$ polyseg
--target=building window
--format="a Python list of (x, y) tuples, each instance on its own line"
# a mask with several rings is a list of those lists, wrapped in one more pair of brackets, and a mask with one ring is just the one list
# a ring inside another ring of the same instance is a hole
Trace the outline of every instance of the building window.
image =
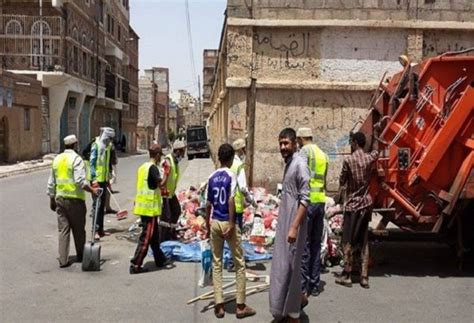
[[(32, 25), (31, 34), (38, 37), (31, 37), (31, 47), (32, 53), (31, 60), (32, 66), (36, 67), (41, 66), (41, 62), (44, 67), (52, 64), (52, 59), (51, 55), (52, 51), (52, 40), (47, 36), (51, 36), (51, 29), (48, 23), (44, 21), (39, 20)], [(43, 35), (42, 52), (41, 54), (41, 41), (39, 35)]]
[(103, 25), (104, 19), (104, 5), (103, 0), (99, 0), (99, 20)]
[(30, 117), (30, 110), (29, 108), (25, 108), (24, 111), (24, 130), (26, 131), (30, 131), (31, 122)]
[(73, 68), (74, 72), (78, 73), (79, 67), (78, 69), (79, 63), (79, 58), (78, 49), (75, 45), (73, 48)]
[(72, 38), (79, 43), (79, 35), (77, 27), (73, 27), (72, 34)]
[(87, 58), (87, 54), (84, 52), (83, 51), (82, 57), (83, 73), (84, 77), (85, 76), (89, 75), (87, 73), (87, 64), (88, 66), (87, 62), (88, 62)]
[(83, 33), (82, 38), (82, 45), (85, 47), (87, 47), (87, 37), (85, 33)]
[(117, 30), (118, 28), (118, 31), (117, 38), (120, 43), (121, 41), (121, 28), (119, 24)]
[(96, 58), (92, 57), (90, 59), (90, 67), (91, 79), (95, 80), (96, 78), (96, 74), (97, 72), (95, 70), (95, 59)]
[(13, 19), (9, 21), (8, 21), (5, 27), (5, 34), (14, 35), (18, 35), (23, 34), (21, 23), (17, 20)]

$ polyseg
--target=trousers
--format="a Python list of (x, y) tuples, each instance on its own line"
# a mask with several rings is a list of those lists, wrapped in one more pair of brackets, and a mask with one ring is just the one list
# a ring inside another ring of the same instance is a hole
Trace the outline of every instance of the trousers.
[(242, 247), (241, 246), (241, 233), (240, 229), (237, 225), (231, 238), (226, 240), (223, 235), (229, 225), (229, 221), (217, 221), (215, 220), (211, 222), (210, 242), (212, 247), (212, 253), (213, 257), (212, 266), (213, 282), (215, 298), (215, 303), (220, 304), (224, 302), (222, 283), (223, 255), (224, 241), (228, 242), (232, 255), (236, 271), (236, 287), (237, 291), (236, 296), (236, 304), (245, 304), (246, 282), (245, 265)]
[[(162, 220), (171, 224), (176, 224), (181, 214), (181, 207), (178, 200), (176, 195), (174, 195), (170, 198), (163, 198), (163, 213), (161, 219)], [(160, 235), (160, 240), (161, 242), (173, 239), (173, 229), (161, 226), (159, 227)]]
[(344, 213), (343, 232), (342, 240), (344, 257), (344, 271), (349, 274), (353, 271), (355, 262), (354, 260), (354, 256), (356, 249), (360, 249), (361, 271), (361, 277), (368, 278), (369, 251), (368, 236), (368, 228), (371, 217), (371, 208), (365, 208), (357, 211)]
[(59, 262), (61, 266), (66, 265), (69, 260), (70, 237), (71, 229), (73, 234), (76, 253), (78, 260), (82, 259), (84, 246), (86, 237), (85, 229), (86, 207), (85, 201), (78, 199), (68, 199), (61, 197), (56, 197), (56, 211), (57, 215), (59, 239), (58, 238), (59, 250)]
[(107, 190), (107, 186), (108, 186), (107, 182), (99, 182), (98, 184), (101, 189), (103, 189), (103, 192), (100, 198), (96, 197), (93, 196), (93, 199), (92, 212), (95, 212), (97, 206), (98, 208), (99, 206), (96, 223), (96, 228), (98, 233), (103, 233), (104, 231), (104, 221), (106, 202), (108, 192)]
[(152, 249), (155, 263), (158, 267), (162, 265), (166, 261), (166, 257), (162, 251), (160, 247), (160, 241), (158, 228), (157, 221), (157, 217), (141, 216), (142, 232), (139, 238), (136, 250), (133, 257), (130, 262), (134, 266), (138, 268), (142, 266), (145, 256), (146, 257), (149, 247)]
[(309, 205), (307, 209), (308, 229), (306, 242), (302, 258), (301, 274), (302, 290), (303, 293), (310, 293), (315, 289), (319, 289), (320, 282), (321, 260), (321, 244), (324, 222), (324, 209), (325, 203), (315, 203)]

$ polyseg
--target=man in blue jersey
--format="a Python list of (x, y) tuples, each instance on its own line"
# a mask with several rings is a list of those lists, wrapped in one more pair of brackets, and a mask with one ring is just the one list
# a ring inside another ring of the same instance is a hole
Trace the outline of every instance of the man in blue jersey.
[(236, 270), (236, 301), (237, 305), (236, 314), (237, 319), (255, 315), (256, 311), (245, 304), (246, 284), (245, 264), (241, 244), (241, 233), (239, 228), (236, 224), (235, 215), (235, 203), (234, 199), (237, 187), (235, 174), (230, 169), (233, 162), (235, 152), (230, 144), (224, 144), (219, 147), (218, 154), (218, 158), (222, 166), (210, 175), (208, 182), (207, 194), (206, 217), (207, 227), (209, 228), (213, 257), (213, 282), (215, 298), (215, 306), (214, 311), (217, 318), (221, 318), (225, 316), (222, 282), (223, 254), (224, 242), (227, 241), (231, 250)]

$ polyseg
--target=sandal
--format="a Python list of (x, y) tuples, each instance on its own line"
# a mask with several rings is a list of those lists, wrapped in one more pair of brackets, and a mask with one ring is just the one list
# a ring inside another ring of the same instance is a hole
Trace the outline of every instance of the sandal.
[(247, 305), (244, 306), (246, 307), (242, 310), (240, 310), (237, 308), (236, 312), (236, 316), (239, 320), (240, 319), (247, 317), (252, 316), (256, 314), (256, 311), (252, 308)]
[(217, 304), (214, 308), (214, 313), (216, 317), (216, 318), (220, 319), (224, 317), (225, 315), (224, 304)]

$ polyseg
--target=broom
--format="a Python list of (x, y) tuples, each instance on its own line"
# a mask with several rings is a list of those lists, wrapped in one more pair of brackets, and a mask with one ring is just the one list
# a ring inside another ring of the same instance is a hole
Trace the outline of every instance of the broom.
[(107, 189), (116, 206), (119, 210), (116, 214), (116, 217), (119, 221), (124, 219), (128, 217), (128, 211), (126, 210), (122, 210), (122, 209), (118, 203), (118, 202), (112, 193), (109, 187), (107, 187)]

